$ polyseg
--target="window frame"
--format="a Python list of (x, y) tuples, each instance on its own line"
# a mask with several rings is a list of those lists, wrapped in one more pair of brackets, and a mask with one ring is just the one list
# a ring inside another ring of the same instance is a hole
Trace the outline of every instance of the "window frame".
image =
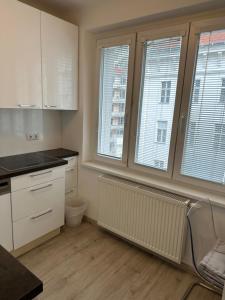
[[(139, 32), (137, 38), (136, 55), (135, 64), (134, 85), (133, 98), (132, 113), (132, 117), (129, 152), (128, 167), (132, 170), (138, 171), (156, 176), (172, 179), (174, 161), (176, 142), (177, 130), (183, 85), (186, 57), (188, 42), (189, 31), (190, 23), (183, 23), (185, 24), (175, 25), (170, 27), (159, 29), (155, 29)], [(171, 134), (170, 147), (168, 159), (168, 166), (167, 171), (163, 170), (157, 169), (153, 167), (146, 166), (135, 163), (136, 136), (138, 128), (138, 122), (139, 106), (141, 94), (142, 76), (142, 72), (144, 64), (144, 47), (145, 41), (153, 39), (158, 39), (165, 38), (174, 37), (177, 36), (182, 36), (182, 40), (180, 58), (180, 62), (178, 74), (177, 88), (176, 95), (172, 128)]]
[(225, 29), (225, 17), (219, 17), (210, 19), (192, 22), (189, 36), (189, 42), (185, 74), (183, 94), (180, 113), (179, 124), (179, 129), (177, 139), (177, 144), (176, 148), (173, 178), (178, 181), (195, 186), (202, 188), (207, 188), (208, 190), (212, 190), (220, 192), (224, 192), (225, 188), (222, 184), (217, 183), (184, 175), (181, 174), (181, 167), (183, 155), (184, 146), (187, 124), (189, 108), (189, 104), (191, 100), (195, 71), (198, 49), (198, 45), (199, 37), (200, 33), (209, 31), (220, 30)]
[[(132, 33), (134, 34), (123, 35), (115, 37), (97, 40), (97, 52), (96, 67), (97, 71), (96, 89), (97, 108), (96, 113), (97, 111), (95, 130), (95, 142), (94, 146), (95, 152), (94, 159), (97, 161), (109, 164), (120, 166), (127, 166), (128, 156), (129, 131), (130, 127), (130, 117), (132, 94), (133, 85), (134, 63), (135, 51), (136, 37), (136, 33)], [(102, 54), (102, 49), (110, 47), (118, 46), (120, 45), (129, 45), (128, 73), (127, 78), (127, 83), (126, 106), (125, 113), (124, 120), (125, 118), (124, 125), (123, 145), (122, 158), (120, 159), (113, 157), (98, 153), (99, 121), (100, 96), (101, 70)]]

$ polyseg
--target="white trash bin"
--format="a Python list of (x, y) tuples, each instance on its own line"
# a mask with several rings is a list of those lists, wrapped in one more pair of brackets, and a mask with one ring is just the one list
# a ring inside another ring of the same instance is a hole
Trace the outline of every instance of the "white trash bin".
[(80, 225), (85, 212), (87, 208), (87, 202), (84, 201), (84, 200), (77, 198), (79, 199), (74, 200), (74, 201), (67, 204), (66, 205), (66, 222), (67, 226), (72, 227), (74, 227)]

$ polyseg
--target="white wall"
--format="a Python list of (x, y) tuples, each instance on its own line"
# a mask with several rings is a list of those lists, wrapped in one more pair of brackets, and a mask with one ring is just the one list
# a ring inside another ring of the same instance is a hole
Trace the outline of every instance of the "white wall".
[[(36, 151), (50, 149), (61, 147), (62, 141), (62, 126), (61, 113), (56, 111), (28, 110), (0, 109), (0, 157), (3, 156), (11, 155)], [(27, 133), (40, 133), (40, 140), (36, 141), (27, 141), (26, 136)]]

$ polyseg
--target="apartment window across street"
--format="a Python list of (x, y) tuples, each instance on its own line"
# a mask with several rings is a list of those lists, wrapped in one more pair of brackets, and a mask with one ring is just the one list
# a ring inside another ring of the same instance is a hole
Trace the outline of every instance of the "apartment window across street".
[(168, 104), (170, 100), (171, 86), (171, 81), (162, 81), (161, 97), (161, 103), (166, 103)]
[(156, 139), (158, 143), (166, 143), (167, 129), (167, 121), (158, 121), (157, 124), (157, 139)]
[(215, 128), (214, 141), (214, 146), (215, 150), (220, 150), (225, 151), (225, 124), (215, 124)]
[(193, 93), (193, 102), (197, 103), (199, 101), (200, 91), (201, 80), (200, 79), (196, 79), (194, 82)]
[(154, 162), (154, 167), (158, 169), (164, 169), (164, 161), (156, 160)]
[[(124, 155), (128, 158), (124, 163), (124, 167), (131, 168), (156, 175), (187, 182), (191, 184), (204, 187), (206, 180), (209, 188), (221, 191), (224, 182), (225, 166), (225, 107), (218, 104), (225, 101), (225, 64), (223, 60), (225, 52), (225, 31), (224, 18), (204, 21), (194, 22), (189, 33), (188, 24), (173, 26), (164, 30), (153, 29), (137, 33), (136, 47), (131, 48), (126, 42), (126, 37), (120, 39), (121, 45), (113, 46), (110, 40), (110, 47), (103, 47), (101, 51), (100, 74), (98, 146), (98, 154), (107, 158), (109, 163), (115, 163), (111, 158), (115, 157), (121, 159)], [(132, 101), (132, 110), (128, 109), (127, 95), (133, 94)], [(131, 50), (136, 49), (135, 65), (130, 59)], [(128, 83), (133, 89), (131, 93), (127, 87)], [(128, 69), (133, 71), (129, 74)], [(192, 43), (190, 48), (188, 43)]]
[(189, 145), (192, 146), (194, 145), (196, 137), (196, 122), (190, 122), (189, 131)]
[(221, 82), (222, 81), (221, 87), (220, 102), (225, 102), (225, 78), (222, 78)]

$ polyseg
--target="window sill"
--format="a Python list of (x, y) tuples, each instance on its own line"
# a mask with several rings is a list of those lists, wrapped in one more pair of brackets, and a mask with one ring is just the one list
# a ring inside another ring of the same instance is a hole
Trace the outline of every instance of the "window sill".
[(93, 161), (86, 161), (82, 162), (81, 166), (85, 168), (91, 169), (102, 173), (118, 177), (135, 182), (158, 189), (177, 194), (194, 200), (205, 199), (209, 199), (218, 206), (225, 208), (225, 198), (221, 195), (213, 193), (204, 192), (203, 190), (199, 190), (193, 187), (189, 187), (179, 182), (168, 182), (163, 178), (158, 179), (145, 175), (140, 174), (133, 171), (129, 169), (115, 168), (117, 167), (110, 166)]

